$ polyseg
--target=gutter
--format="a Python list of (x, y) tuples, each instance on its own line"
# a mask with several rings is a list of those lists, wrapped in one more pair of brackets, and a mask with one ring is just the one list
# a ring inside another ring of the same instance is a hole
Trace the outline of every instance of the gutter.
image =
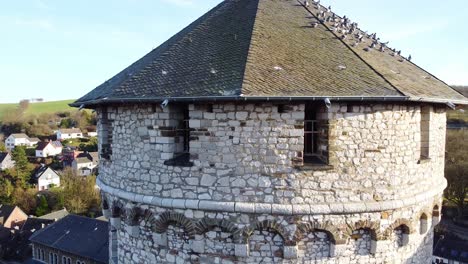
[(321, 101), (328, 98), (331, 101), (374, 101), (372, 102), (381, 101), (387, 101), (396, 102), (409, 101), (411, 97), (405, 96), (204, 96), (200, 97), (159, 97), (137, 98), (126, 98), (106, 99), (108, 98), (79, 102), (70, 103), (69, 106), (76, 107), (87, 107), (105, 104), (141, 103), (160, 103), (167, 99), (170, 102), (215, 102), (238, 101), (261, 101), (274, 102), (297, 101)]

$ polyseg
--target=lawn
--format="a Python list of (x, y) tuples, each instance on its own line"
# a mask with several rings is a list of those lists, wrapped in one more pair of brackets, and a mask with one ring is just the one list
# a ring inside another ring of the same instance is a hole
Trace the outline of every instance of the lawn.
[[(26, 111), (26, 115), (34, 114), (37, 115), (44, 113), (53, 113), (63, 111), (69, 111), (76, 110), (76, 108), (69, 107), (68, 104), (73, 102), (75, 100), (64, 100), (60, 101), (41, 102), (37, 103), (31, 103)], [(12, 103), (7, 104), (0, 104), (0, 121), (6, 111), (12, 111), (17, 108), (18, 104)]]

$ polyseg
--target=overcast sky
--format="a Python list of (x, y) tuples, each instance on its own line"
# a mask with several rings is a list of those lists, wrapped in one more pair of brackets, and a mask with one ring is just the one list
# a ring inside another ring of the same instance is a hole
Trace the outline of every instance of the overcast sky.
[[(40, 98), (47, 100), (75, 99), (83, 95), (147, 53), (220, 2), (220, 0), (86, 0), (74, 1), (52, 0), (24, 0), (18, 1), (0, 0), (0, 102), (17, 102), (21, 99)], [(467, 25), (468, 1), (462, 0), (395, 0), (391, 1), (359, 0), (322, 0), (322, 4), (331, 6), (338, 15), (346, 15), (358, 23), (361, 29), (378, 33), (382, 41), (390, 41), (389, 46), (402, 50), (404, 55), (411, 54), (414, 62), (450, 84), (468, 84), (468, 29)]]

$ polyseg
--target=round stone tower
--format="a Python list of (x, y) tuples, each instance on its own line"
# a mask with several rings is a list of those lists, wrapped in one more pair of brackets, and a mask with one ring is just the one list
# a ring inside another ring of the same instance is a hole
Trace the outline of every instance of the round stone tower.
[(222, 3), (143, 58), (77, 101), (72, 105), (96, 109), (97, 114), (100, 158), (98, 184), (102, 192), (103, 214), (110, 219), (110, 254), (112, 263), (431, 263), (433, 228), (439, 221), (442, 196), (446, 183), (444, 176), (444, 154), (447, 105), (468, 103), (465, 98), (437, 79), (362, 31), (348, 19), (339, 17), (319, 5), (287, 0), (229, 0)]

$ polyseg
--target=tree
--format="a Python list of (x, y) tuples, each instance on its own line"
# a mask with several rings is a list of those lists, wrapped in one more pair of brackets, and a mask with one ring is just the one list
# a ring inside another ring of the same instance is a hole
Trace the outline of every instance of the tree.
[(89, 213), (90, 210), (98, 210), (100, 205), (100, 197), (99, 192), (95, 189), (96, 177), (94, 176), (80, 177), (75, 175), (72, 169), (68, 168), (63, 171), (61, 178), (61, 184), (63, 188), (63, 196), (64, 206), (71, 212), (77, 214)]
[(445, 176), (448, 182), (448, 186), (445, 191), (445, 196), (447, 200), (457, 207), (458, 217), (463, 217), (463, 212), (466, 206), (466, 201), (468, 193), (468, 159), (466, 156), (466, 151), (468, 148), (468, 131), (464, 130), (455, 131), (450, 129), (447, 134), (447, 148), (445, 170)]
[(37, 204), (37, 200), (36, 196), (37, 192), (36, 189), (30, 189), (16, 188), (13, 193), (13, 204), (19, 206), (22, 210), (28, 214), (33, 214), (36, 210)]
[(27, 157), (26, 155), (26, 151), (24, 146), (17, 146), (13, 149), (12, 154), (12, 158), (15, 162), (15, 168), (22, 171), (26, 170), (28, 163)]
[(9, 204), (12, 200), (12, 196), (14, 189), (14, 187), (10, 180), (5, 176), (7, 175), (0, 175), (0, 204), (5, 203)]
[(0, 152), (6, 152), (7, 150), (5, 144), (2, 142), (0, 142)]
[(22, 114), (26, 111), (29, 106), (30, 102), (29, 100), (21, 100), (19, 103), (19, 110), (21, 114), (22, 112)]
[(47, 214), (49, 211), (49, 207), (45, 196), (43, 195), (40, 196), (40, 201), (38, 206), (36, 210), (36, 214), (37, 216), (41, 216)]

